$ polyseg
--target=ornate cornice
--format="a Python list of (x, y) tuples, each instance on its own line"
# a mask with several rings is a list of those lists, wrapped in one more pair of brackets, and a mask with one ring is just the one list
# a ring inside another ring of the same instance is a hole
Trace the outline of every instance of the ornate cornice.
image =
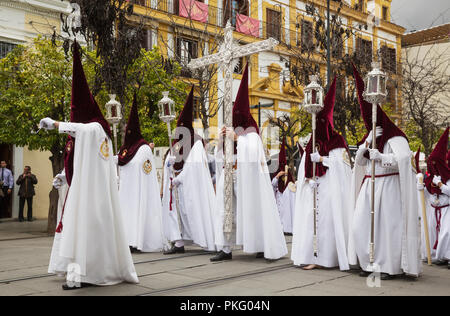
[(68, 2), (63, 2), (55, 0), (0, 0), (0, 7), (3, 7), (17, 9), (30, 13), (42, 15), (53, 18), (59, 18), (60, 13), (68, 13)]

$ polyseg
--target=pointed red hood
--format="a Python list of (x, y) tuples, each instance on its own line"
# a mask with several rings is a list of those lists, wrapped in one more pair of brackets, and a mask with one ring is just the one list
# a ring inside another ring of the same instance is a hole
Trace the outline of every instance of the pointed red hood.
[(440, 176), (443, 183), (445, 184), (450, 178), (450, 169), (446, 161), (448, 149), (449, 127), (448, 127), (441, 136), (439, 140), (434, 149), (430, 155), (427, 160), (427, 165), (428, 171), (430, 175), (425, 181), (428, 191), (433, 194), (441, 194), (441, 190), (437, 187), (432, 184), (432, 180), (435, 175)]
[[(190, 146), (187, 151), (184, 150), (182, 144), (184, 144), (183, 139), (183, 135), (181, 134), (175, 137), (172, 144), (173, 144), (174, 155), (176, 156), (176, 161), (177, 161), (174, 165), (175, 170), (179, 170), (183, 169), (185, 158), (186, 160), (192, 148), (197, 140), (203, 140), (199, 135), (195, 133), (193, 126), (194, 108), (194, 87), (193, 85), (186, 100), (182, 111), (179, 116), (177, 123), (177, 127), (183, 127), (188, 129), (190, 134)], [(176, 145), (180, 142), (180, 146)]]
[[(285, 168), (288, 164), (287, 160), (286, 145), (286, 139), (284, 136), (282, 143), (280, 147), (280, 150), (278, 160), (279, 167), (276, 173), (277, 174), (281, 171), (285, 171)], [(294, 182), (291, 173), (290, 169), (287, 176), (287, 180), (286, 185), (284, 180), (280, 178), (278, 182), (278, 191), (282, 193), (283, 193), (285, 189), (287, 184), (290, 182)]]
[(121, 166), (125, 165), (133, 159), (139, 148), (143, 145), (148, 145), (148, 142), (142, 137), (140, 126), (138, 113), (137, 98), (136, 93), (133, 99), (133, 103), (131, 109), (126, 129), (125, 135), (125, 139), (123, 144), (119, 151), (118, 158), (118, 164)]
[[(71, 104), (71, 111), (70, 118), (72, 123), (89, 123), (96, 122), (100, 124), (109, 138), (111, 138), (111, 131), (108, 123), (101, 112), (89, 88), (82, 65), (81, 60), (79, 44), (75, 41), (72, 47), (73, 55), (73, 68), (72, 81)], [(73, 164), (74, 156), (75, 138), (68, 136), (64, 156), (64, 164), (67, 182), (71, 185), (73, 174)]]
[[(347, 144), (342, 136), (334, 130), (334, 122), (333, 117), (335, 100), (336, 90), (336, 77), (335, 77), (325, 97), (323, 109), (317, 114), (316, 121), (316, 145), (321, 156), (328, 156), (330, 151), (337, 148), (347, 148)], [(312, 147), (312, 136), (306, 148), (305, 165), (305, 178), (312, 178), (313, 172), (313, 164), (310, 155), (313, 152)], [(316, 163), (316, 176), (321, 177), (326, 173), (327, 169), (322, 163)]]
[[(382, 153), (384, 149), (385, 144), (389, 139), (394, 137), (399, 136), (403, 137), (407, 139), (406, 135), (394, 124), (380, 106), (377, 106), (377, 121), (376, 125), (383, 128), (383, 133), (381, 137), (377, 138), (377, 149)], [(361, 114), (368, 132), (358, 144), (360, 145), (364, 143), (369, 133), (372, 129), (372, 104), (364, 100), (363, 96), (364, 88), (364, 82), (356, 68), (353, 63), (352, 64), (357, 91)]]
[(238, 92), (235, 101), (233, 108), (233, 125), (234, 129), (241, 128), (237, 131), (239, 135), (242, 135), (253, 131), (259, 134), (259, 130), (258, 125), (254, 119), (250, 112), (249, 96), (248, 91), (248, 64), (247, 64), (243, 73), (242, 78)]
[(420, 145), (415, 155), (415, 163), (416, 171), (417, 173), (421, 173), (420, 166)]
[(447, 167), (448, 165), (450, 168), (450, 149), (447, 153), (446, 159), (447, 163)]

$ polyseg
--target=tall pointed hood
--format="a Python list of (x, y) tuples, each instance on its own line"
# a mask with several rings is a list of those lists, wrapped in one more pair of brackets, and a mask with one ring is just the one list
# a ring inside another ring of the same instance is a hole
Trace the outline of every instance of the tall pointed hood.
[(148, 143), (143, 137), (141, 133), (140, 125), (139, 121), (137, 101), (137, 96), (138, 95), (134, 94), (133, 102), (130, 113), (126, 129), (125, 135), (125, 139), (123, 144), (119, 151), (118, 158), (118, 164), (121, 166), (125, 165), (133, 159), (139, 148), (143, 145), (148, 145)]
[(421, 173), (420, 166), (420, 145), (415, 155), (415, 159), (414, 157), (416, 170), (417, 173)]
[[(399, 136), (403, 137), (407, 139), (406, 135), (394, 124), (378, 104), (377, 109), (377, 121), (376, 125), (383, 128), (383, 133), (381, 137), (377, 138), (377, 149), (382, 153), (386, 143), (389, 139), (394, 137)], [(364, 82), (356, 68), (353, 63), (352, 64), (357, 91), (361, 114), (367, 130), (368, 132), (358, 144), (359, 145), (363, 143), (367, 138), (369, 133), (372, 129), (372, 104), (364, 100), (363, 96), (364, 88)]]
[[(193, 126), (194, 108), (194, 87), (193, 85), (186, 100), (182, 111), (179, 116), (177, 123), (177, 128), (175, 137), (172, 144), (173, 144), (174, 155), (176, 156), (176, 161), (177, 161), (174, 165), (175, 170), (180, 170), (184, 167), (184, 162), (187, 158), (192, 148), (197, 140), (203, 140), (199, 135), (195, 133)], [(185, 142), (183, 142), (183, 133), (187, 133), (185, 132), (189, 132), (190, 142), (190, 146), (186, 146)], [(183, 131), (178, 135), (180, 126), (189, 130), (187, 131)]]
[[(334, 122), (333, 118), (336, 92), (336, 77), (335, 77), (324, 99), (324, 108), (316, 115), (316, 145), (321, 156), (328, 156), (330, 151), (337, 148), (347, 148), (347, 144), (342, 136), (334, 130)], [(305, 175), (307, 178), (311, 178), (313, 174), (313, 164), (310, 155), (313, 151), (312, 144), (312, 136), (306, 148), (305, 165)], [(316, 174), (319, 178), (326, 173), (327, 169), (322, 163), (316, 163)]]
[(447, 167), (448, 165), (450, 168), (450, 149), (447, 153), (446, 159), (447, 163)]
[[(285, 171), (285, 168), (288, 164), (287, 160), (286, 145), (286, 139), (284, 136), (282, 143), (280, 147), (280, 150), (278, 160), (279, 167), (276, 173), (277, 174), (281, 171)], [(292, 177), (291, 170), (288, 170), (287, 180), (286, 184), (284, 180), (280, 178), (278, 181), (278, 191), (282, 193), (283, 193), (285, 189), (287, 184), (290, 182), (294, 182)]]
[[(82, 65), (81, 60), (79, 44), (75, 41), (72, 47), (73, 57), (72, 91), (71, 94), (71, 109), (70, 120), (74, 123), (85, 123), (98, 122), (103, 128), (108, 137), (111, 138), (111, 131), (108, 123), (103, 116), (88, 86)], [(74, 156), (75, 138), (68, 135), (68, 140), (66, 144), (64, 156), (64, 164), (67, 182), (71, 185), (73, 174), (73, 164)]]
[(233, 126), (235, 130), (238, 128), (237, 133), (240, 135), (254, 131), (259, 134), (259, 130), (258, 125), (254, 119), (250, 112), (250, 107), (248, 89), (248, 64), (247, 64), (243, 73), (242, 78), (238, 92), (235, 101), (233, 108)]
[(73, 44), (73, 68), (72, 83), (71, 106), (71, 122), (82, 123), (88, 123), (97, 122), (102, 126), (106, 134), (111, 138), (111, 131), (108, 123), (102, 113), (89, 88), (82, 65), (78, 42)]
[(435, 175), (440, 176), (443, 183), (446, 183), (450, 178), (450, 168), (446, 162), (446, 158), (448, 150), (449, 127), (448, 127), (441, 136), (438, 142), (430, 155), (427, 160), (427, 165), (428, 171), (430, 175), (425, 181), (428, 191), (433, 194), (441, 194), (441, 190), (437, 187), (432, 184), (432, 180)]

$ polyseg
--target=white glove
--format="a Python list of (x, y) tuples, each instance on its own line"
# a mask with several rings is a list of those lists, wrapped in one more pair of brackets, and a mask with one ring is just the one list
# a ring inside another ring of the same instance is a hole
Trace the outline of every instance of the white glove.
[[(383, 130), (383, 128), (379, 126), (377, 126), (375, 131), (376, 135), (375, 134), (376, 138), (377, 138), (381, 136), (382, 136)], [(366, 142), (370, 145), (372, 142), (373, 135), (372, 130), (371, 130), (367, 138), (366, 137)]]
[(176, 177), (172, 180), (172, 184), (174, 187), (178, 187), (181, 183), (180, 179), (177, 177)]
[(357, 151), (355, 159), (355, 161), (358, 165), (363, 166), (364, 166), (366, 162), (365, 159), (364, 155), (367, 151), (368, 149), (364, 147), (361, 146)]
[(416, 176), (416, 178), (417, 190), (420, 191), (424, 190), (423, 180), (421, 179), (423, 179), (423, 175), (422, 173), (418, 173)]
[(321, 158), (321, 155), (317, 152), (315, 152), (310, 155), (311, 157), (311, 161), (314, 162), (319, 163)]
[(370, 160), (381, 161), (382, 159), (382, 154), (377, 150), (379, 149), (369, 149), (370, 159)]
[(442, 182), (441, 178), (440, 176), (436, 176), (436, 174), (433, 178), (433, 182), (432, 180), (433, 184), (435, 184), (436, 186), (441, 182)]
[(53, 119), (46, 117), (47, 118), (41, 119), (39, 126), (39, 127), (47, 130), (51, 130), (55, 129), (55, 121)]
[(113, 158), (113, 162), (116, 164), (114, 165), (118, 165), (118, 155), (114, 155)]
[(318, 189), (319, 184), (315, 181), (311, 179), (309, 181), (309, 185), (312, 190), (316, 189), (317, 187)]
[(53, 188), (54, 186), (57, 190), (58, 189), (64, 185), (67, 184), (67, 180), (65, 174), (63, 173), (59, 173), (61, 174), (56, 175), (54, 179), (53, 180)]
[(168, 161), (168, 167), (170, 167), (175, 164), (176, 158), (175, 156), (169, 156)]

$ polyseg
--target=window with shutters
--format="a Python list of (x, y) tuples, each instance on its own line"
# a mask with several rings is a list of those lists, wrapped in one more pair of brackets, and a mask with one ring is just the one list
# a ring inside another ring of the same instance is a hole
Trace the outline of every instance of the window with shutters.
[(198, 42), (190, 39), (182, 38), (176, 38), (176, 50), (177, 58), (181, 65), (182, 66), (181, 75), (185, 77), (192, 77), (191, 71), (187, 68), (187, 64), (193, 59), (198, 57)]
[(302, 52), (311, 51), (312, 51), (314, 47), (313, 36), (313, 23), (309, 21), (303, 20), (301, 24), (301, 47)]
[(372, 42), (361, 38), (357, 38), (356, 45), (357, 56), (360, 61), (365, 67), (369, 68), (371, 67), (372, 57)]
[(343, 53), (343, 42), (340, 30), (334, 30), (333, 33), (331, 40), (332, 48), (332, 57), (337, 58), (341, 58)]
[(4, 58), (10, 52), (18, 45), (14, 44), (5, 42), (0, 42), (0, 59)]
[(395, 48), (391, 48), (385, 45), (383, 46), (382, 46), (380, 50), (382, 63), (382, 69), (388, 72), (392, 73), (396, 73), (397, 64), (396, 63), (396, 52)]
[(143, 31), (143, 35), (141, 41), (141, 47), (145, 49), (147, 51), (149, 51), (153, 49), (153, 41), (157, 39), (152, 37), (154, 37), (154, 31), (150, 29), (147, 29)]
[(382, 8), (382, 19), (388, 21), (388, 8), (384, 6)]
[(236, 26), (236, 18), (237, 14), (241, 14), (244, 15), (249, 16), (249, 4), (248, 0), (223, 0), (223, 26), (224, 24), (224, 27), (229, 19), (232, 26)]
[(270, 9), (266, 9), (266, 18), (267, 22), (266, 29), (267, 38), (271, 37), (278, 40), (279, 41), (281, 41), (281, 12)]

